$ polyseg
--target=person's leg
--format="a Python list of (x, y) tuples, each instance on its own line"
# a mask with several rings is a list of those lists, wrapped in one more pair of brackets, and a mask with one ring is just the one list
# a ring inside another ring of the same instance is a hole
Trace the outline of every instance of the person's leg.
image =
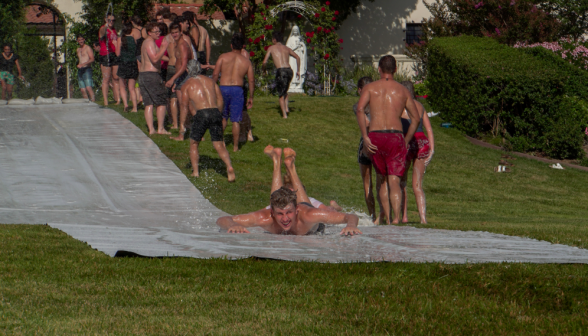
[(240, 127), (239, 122), (232, 122), (232, 126), (233, 144), (233, 152), (237, 152), (239, 149), (239, 139)]
[(291, 111), (289, 111), (288, 100), (288, 95), (286, 92), (286, 95), (284, 97), (284, 102), (286, 114), (287, 114)]
[(388, 175), (387, 179), (389, 190), (389, 195), (390, 203), (392, 207), (394, 215), (392, 222), (392, 224), (396, 224), (400, 223), (401, 214), (402, 198), (402, 191), (400, 187), (400, 177), (393, 175)]
[(222, 122), (223, 132), (224, 132), (227, 126), (228, 122), (229, 121), (225, 118), (223, 118)]
[(177, 98), (178, 103), (179, 101), (179, 110), (180, 114), (179, 121), (179, 133), (177, 137), (170, 137), (170, 139), (178, 141), (183, 141), (186, 130), (186, 124), (185, 126), (187, 115), (189, 108), (187, 104), (182, 104), (182, 94), (180, 90), (176, 90)]
[(384, 209), (382, 199), (380, 195), (380, 187), (378, 186), (383, 186), (384, 188), (383, 192), (382, 190), (383, 195), (384, 193), (387, 200), (388, 198), (389, 193), (387, 185), (383, 180), (385, 180), (385, 176), (376, 174), (376, 199), (379, 206), (379, 210), (378, 215), (375, 220), (374, 223), (379, 224), (381, 224), (381, 221), (387, 219), (389, 222), (389, 215), (387, 218), (384, 212)]
[[(377, 178), (376, 182), (378, 194), (379, 195), (380, 207), (381, 211), (380, 212), (380, 219), (385, 221), (386, 224), (390, 225), (390, 203), (388, 187), (387, 181), (387, 177), (379, 174), (377, 174)], [(384, 218), (381, 217), (383, 214)]]
[(4, 80), (1, 80), (0, 83), (1, 81), (2, 91), (2, 100), (6, 100), (6, 97), (7, 85)]
[(374, 222), (376, 218), (375, 209), (375, 204), (374, 197), (372, 189), (372, 180), (371, 165), (360, 164), (360, 170), (363, 182), (364, 190), (364, 196), (365, 200), (368, 210), (369, 215), (371, 216)]
[(13, 85), (9, 84), (6, 84), (6, 88), (7, 94), (6, 93), (7, 99), (7, 100), (11, 100), (12, 99)]
[(199, 177), (199, 154), (198, 150), (199, 142), (195, 141), (192, 139), (190, 139), (190, 147), (189, 154), (193, 171), (191, 175), (191, 176), (195, 177)]
[(104, 107), (108, 105), (108, 100), (109, 84), (111, 80), (111, 76), (112, 68), (101, 65), (102, 77), (102, 90), (104, 103)]
[(80, 88), (81, 93), (83, 98), (85, 99), (89, 99), (88, 92), (87, 94), (87, 89), (85, 87), (81, 87), (83, 88)]
[(406, 189), (408, 176), (408, 172), (412, 162), (412, 160), (407, 160), (406, 164), (406, 168), (405, 172), (400, 181), (400, 185), (402, 192), (402, 209), (403, 213), (402, 220), (403, 223), (408, 223), (407, 208), (408, 200), (407, 193)]
[(285, 101), (284, 97), (279, 97), (279, 102), (283, 117), (283, 118), (287, 118), (288, 117), (286, 112), (286, 108)]
[(284, 148), (284, 157), (285, 155), (284, 163), (291, 178), (292, 184), (296, 191), (297, 199), (297, 203), (306, 202), (311, 203), (307, 195), (303, 185), (300, 180), (299, 176), (297, 174), (295, 167), (295, 161), (296, 153), (293, 149), (289, 148)]
[(225, 164), (227, 168), (227, 173), (228, 181), (230, 182), (234, 182), (235, 180), (235, 175), (234, 170), (231, 164), (229, 153), (226, 148), (224, 144), (224, 141), (213, 141), (213, 146), (219, 155), (221, 159)]
[[(117, 64), (111, 67), (112, 71), (112, 75), (111, 73), (112, 78), (113, 90), (113, 96), (116, 102), (115, 105), (119, 105), (120, 104), (121, 96), (121, 86), (119, 82), (119, 78), (117, 74), (118, 68)], [(122, 87), (124, 88), (124, 84)]]
[(171, 129), (178, 129), (178, 103), (177, 98), (171, 98), (170, 101), (170, 110), (172, 121), (172, 125)]
[(426, 224), (426, 201), (425, 194), (423, 190), (423, 180), (425, 172), (425, 159), (416, 159), (414, 165), (413, 169), (412, 182), (413, 189), (415, 196), (416, 200), (417, 208), (419, 212), (420, 220), (422, 224)]
[(135, 90), (135, 84), (136, 80), (134, 79), (128, 79), (128, 85), (129, 93), (132, 103), (133, 107), (131, 111), (132, 112), (137, 112), (137, 98)]
[(283, 181), (281, 171), (281, 166), (282, 148), (274, 148), (273, 146), (269, 145), (264, 149), (264, 153), (272, 159), (274, 168), (273, 169), (272, 181), (271, 188), (271, 193), (279, 189), (283, 186)]
[(153, 110), (154, 106), (152, 105), (147, 105), (146, 107), (145, 105), (144, 115), (149, 131), (149, 135), (155, 134), (156, 133), (154, 128), (153, 125)]
[(164, 125), (164, 121), (166, 113), (166, 105), (159, 105), (161, 106), (157, 106), (156, 113), (157, 113), (158, 123), (158, 129), (157, 133), (160, 134), (171, 134), (170, 132), (166, 131)]
[(128, 107), (128, 98), (126, 90), (125, 80), (123, 78), (119, 77), (117, 83), (118, 81), (120, 91), (120, 95), (122, 99), (125, 112), (127, 111)]

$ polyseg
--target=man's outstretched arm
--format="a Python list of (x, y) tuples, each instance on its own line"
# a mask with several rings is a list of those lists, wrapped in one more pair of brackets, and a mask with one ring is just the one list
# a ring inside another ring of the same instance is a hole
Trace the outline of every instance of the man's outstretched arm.
[(347, 226), (341, 231), (340, 235), (352, 235), (363, 234), (357, 227), (359, 219), (356, 215), (319, 209), (313, 209), (307, 213), (308, 218), (304, 221), (311, 223), (321, 223), (334, 225), (339, 224), (347, 224)]
[[(250, 233), (247, 229), (249, 227), (259, 227), (268, 226), (271, 222), (271, 216), (266, 219), (264, 215), (265, 210), (260, 210), (258, 211), (242, 215), (228, 216), (221, 217), (217, 220), (216, 224), (220, 227), (227, 230), (228, 233)], [(266, 220), (269, 219), (269, 222)]]

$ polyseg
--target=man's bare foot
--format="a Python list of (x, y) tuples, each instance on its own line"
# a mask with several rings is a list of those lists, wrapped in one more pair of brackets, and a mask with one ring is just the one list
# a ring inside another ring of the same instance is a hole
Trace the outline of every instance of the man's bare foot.
[(330, 206), (334, 208), (337, 211), (341, 211), (343, 210), (341, 206), (339, 205), (338, 204), (336, 201), (332, 200), (330, 202)]
[(137, 113), (139, 111), (135, 110), (132, 110), (129, 112), (133, 113)]
[(165, 130), (158, 130), (157, 134), (164, 135), (168, 135), (172, 133), (169, 132), (164, 129)]
[(192, 171), (194, 172), (190, 175), (193, 177), (199, 177), (199, 173), (196, 171)]
[(233, 148), (233, 152), (238, 152), (239, 151), (239, 147), (238, 146), (234, 146)]
[(157, 134), (154, 129), (153, 131), (149, 131), (149, 135), (152, 135)]
[(399, 224), (399, 220), (398, 219), (394, 219), (392, 222), (392, 224), (397, 225), (395, 224)]
[(178, 126), (173, 126), (172, 124), (172, 127), (170, 129), (174, 130), (178, 129)]
[(263, 152), (265, 152), (263, 153), (269, 156), (272, 157), (272, 154), (274, 150), (274, 147), (271, 145), (269, 145), (265, 147)]
[(407, 217), (403, 217), (402, 222), (403, 223), (408, 223), (409, 221)]
[(381, 224), (380, 222), (380, 218), (379, 216), (377, 217), (373, 220), (373, 223), (377, 225)]
[(171, 140), (180, 141), (184, 141), (184, 136), (181, 132), (178, 136), (174, 137), (170, 137)]
[(248, 133), (247, 140), (250, 142), (254, 142), (254, 138), (250, 129)]
[(284, 156), (285, 158), (290, 157), (296, 157), (296, 152), (291, 148), (284, 148), (283, 153), (284, 151)]
[(228, 167), (227, 170), (228, 182), (234, 182), (236, 177), (234, 171), (233, 167)]

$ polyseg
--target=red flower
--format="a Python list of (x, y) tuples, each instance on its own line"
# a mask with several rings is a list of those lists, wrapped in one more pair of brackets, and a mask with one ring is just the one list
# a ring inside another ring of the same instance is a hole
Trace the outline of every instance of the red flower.
[(343, 50), (343, 47), (339, 48), (342, 50)]
[(331, 30), (330, 29), (326, 29), (325, 32), (327, 34), (331, 32)]
[(329, 54), (325, 54), (324, 59), (326, 60), (331, 56)]
[(261, 39), (265, 39), (265, 35), (261, 35), (260, 37)]
[(306, 32), (305, 34), (308, 38), (310, 36), (309, 33), (310, 32)]
[(339, 15), (339, 11), (335, 11), (334, 13), (335, 15)]
[(253, 40), (252, 38), (249, 38), (249, 41), (250, 43), (254, 41)]
[(269, 46), (264, 46), (264, 50), (267, 51), (269, 48)]
[(321, 9), (322, 12), (325, 12), (326, 9), (323, 7)]
[(265, 21), (268, 19), (265, 17), (262, 19)]
[(336, 29), (333, 27), (331, 27), (331, 30), (334, 31)]
[(315, 17), (318, 18), (320, 17), (320, 14), (319, 13), (315, 13)]
[(343, 43), (343, 39), (339, 39), (338, 41), (339, 43)]
[(298, 15), (299, 20), (301, 17), (302, 19), (302, 15)]
[(321, 32), (323, 28), (319, 26), (318, 28), (317, 26), (317, 32)]
[(260, 38), (256, 38), (254, 41), (255, 44), (258, 44), (260, 42)]
[(336, 21), (336, 17), (334, 17), (333, 16), (332, 21)]
[(329, 6), (330, 4), (330, 2), (328, 1), (326, 1), (326, 5)]
[(265, 28), (266, 30), (270, 30), (274, 28), (273, 27), (272, 25), (266, 25)]
[(269, 9), (269, 7), (270, 6), (266, 5), (266, 9)]
[(311, 38), (307, 39), (307, 43), (311, 44), (309, 43), (311, 43), (311, 39), (309, 39)]
[(250, 57), (254, 57), (255, 55), (255, 54), (252, 50), (250, 53)]

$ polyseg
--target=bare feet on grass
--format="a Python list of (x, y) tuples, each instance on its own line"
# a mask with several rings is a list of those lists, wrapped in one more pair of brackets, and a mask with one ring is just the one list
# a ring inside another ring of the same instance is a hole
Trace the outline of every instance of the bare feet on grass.
[(284, 148), (284, 157), (286, 158), (291, 157), (295, 158), (296, 156), (296, 152), (291, 148)]
[(269, 145), (264, 149), (264, 153), (274, 160), (275, 161), (279, 161), (281, 158), (282, 153), (282, 149), (280, 148), (275, 148), (271, 145)]
[(195, 171), (194, 169), (191, 175), (193, 177), (199, 177), (199, 173), (197, 169)]
[(171, 140), (180, 141), (184, 141), (184, 139), (185, 129), (181, 129), (179, 132), (178, 136), (174, 137), (170, 137)]
[(233, 167), (228, 167), (227, 170), (228, 182), (235, 182), (236, 177), (234, 171)]
[(164, 129), (162, 130), (158, 130), (157, 134), (162, 135), (167, 135), (172, 134)]

